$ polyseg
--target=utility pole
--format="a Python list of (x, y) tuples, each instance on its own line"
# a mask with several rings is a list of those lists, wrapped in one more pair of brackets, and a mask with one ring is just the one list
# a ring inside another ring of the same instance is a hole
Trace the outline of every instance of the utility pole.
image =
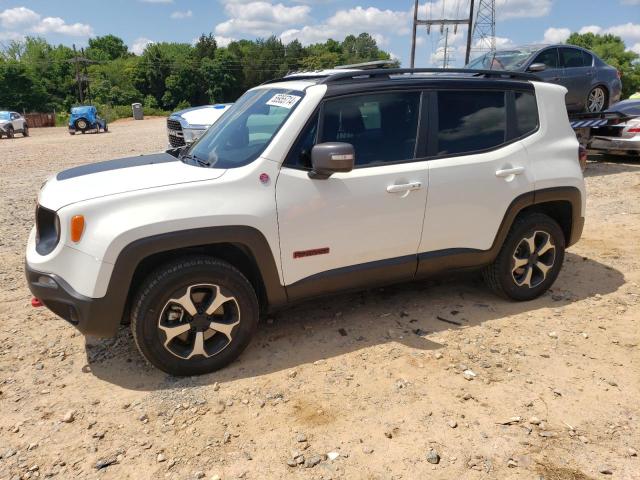
[(419, 0), (416, 0), (414, 6), (413, 33), (412, 37), (411, 58), (411, 68), (414, 68), (415, 64), (415, 52), (416, 44), (417, 26), (422, 25), (426, 26), (429, 34), (432, 26), (439, 26), (442, 34), (445, 26), (454, 25), (454, 33), (457, 33), (458, 25), (467, 25), (469, 28), (467, 34), (467, 48), (465, 57), (468, 61), (470, 54), (471, 40), (470, 42), (471, 32), (471, 28), (473, 21), (473, 16), (474, 0), (470, 0), (470, 14), (468, 18), (460, 19), (445, 19), (423, 20), (418, 19), (418, 12)]
[(495, 19), (495, 0), (479, 0), (478, 10), (472, 33), (472, 41), (474, 46), (473, 50), (479, 52), (495, 52), (496, 48), (495, 29), (496, 24)]
[(78, 58), (75, 44), (73, 44), (74, 57), (73, 61), (75, 65), (75, 75), (76, 83), (78, 91), (78, 98), (80, 103), (83, 103), (83, 97), (82, 88), (79, 69), (79, 58)]
[[(75, 76), (78, 92), (78, 99), (80, 104), (84, 103), (85, 97), (85, 89), (84, 84), (86, 83), (87, 98), (90, 103), (91, 99), (89, 77), (87, 67), (88, 64), (95, 63), (84, 56), (84, 50), (82, 47), (81, 52), (82, 56), (78, 55), (75, 44), (73, 44), (74, 57), (68, 61), (74, 63), (75, 67)], [(79, 65), (82, 64), (82, 67)]]
[(445, 70), (448, 66), (448, 45), (449, 27), (446, 27), (445, 32), (445, 41), (444, 48), (443, 63), (443, 67)]
[(469, 18), (468, 20), (467, 41), (465, 57), (465, 65), (469, 63), (470, 59), (471, 45), (471, 41), (473, 28), (474, 12), (474, 0), (470, 0)]

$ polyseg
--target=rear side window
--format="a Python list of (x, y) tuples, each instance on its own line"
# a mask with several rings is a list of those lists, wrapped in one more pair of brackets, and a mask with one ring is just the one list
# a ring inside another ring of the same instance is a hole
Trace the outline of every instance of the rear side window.
[(591, 67), (593, 64), (593, 56), (587, 52), (583, 51), (582, 52), (584, 66)]
[(541, 63), (545, 65), (549, 69), (553, 69), (558, 68), (558, 50), (554, 48), (543, 51), (539, 54), (532, 63)]
[(442, 155), (464, 154), (494, 148), (504, 143), (506, 134), (506, 114), (505, 93), (501, 91), (445, 91), (438, 93), (438, 128), (437, 137), (438, 141), (437, 154)]
[(562, 63), (565, 68), (577, 68), (585, 66), (585, 59), (582, 50), (575, 49), (571, 48), (563, 48), (560, 50), (562, 59)]
[(376, 93), (337, 98), (329, 100), (324, 104), (321, 122), (321, 142), (343, 142), (350, 143), (354, 146), (356, 157), (355, 166), (367, 166), (411, 160), (414, 158), (420, 102), (420, 92), (394, 92), (392, 93)]
[(538, 113), (536, 99), (534, 94), (526, 92), (515, 92), (516, 132), (516, 137), (522, 137), (531, 133), (537, 129), (538, 125)]

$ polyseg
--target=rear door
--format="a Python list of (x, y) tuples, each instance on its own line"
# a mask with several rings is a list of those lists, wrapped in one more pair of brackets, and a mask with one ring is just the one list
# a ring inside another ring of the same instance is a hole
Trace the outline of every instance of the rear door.
[[(518, 140), (524, 132), (537, 130), (537, 112), (533, 92), (513, 92), (501, 90), (448, 90), (434, 93), (437, 97), (429, 112), (431, 136), (428, 147), (433, 156), (429, 163), (429, 195), (419, 253), (419, 273), (428, 272), (430, 267), (429, 260), (459, 253), (466, 254), (481, 253), (491, 248), (509, 205), (519, 196), (533, 190), (534, 178), (526, 150)], [(535, 119), (519, 126), (515, 119), (517, 110), (522, 108), (534, 109)]]
[(21, 116), (21, 115), (16, 112), (12, 112), (11, 114), (12, 124), (14, 128), (14, 130), (22, 130), (24, 127), (24, 120)]
[[(310, 295), (309, 286), (319, 281), (323, 292), (375, 283), (376, 279), (384, 281), (408, 279), (414, 277), (428, 188), (428, 169), (426, 160), (416, 160), (421, 91), (400, 91), (396, 92), (377, 92), (328, 98), (303, 131), (286, 160), (277, 179), (276, 195), (283, 275), (290, 298)], [(334, 174), (327, 179), (310, 179), (310, 151), (315, 143), (336, 142), (350, 142), (355, 148), (356, 164), (351, 172)]]
[(563, 47), (558, 50), (560, 50), (560, 56), (561, 64), (564, 70), (562, 83), (568, 90), (566, 101), (567, 105), (575, 109), (584, 107), (588, 95), (592, 84), (594, 71), (593, 62), (593, 57), (579, 48)]

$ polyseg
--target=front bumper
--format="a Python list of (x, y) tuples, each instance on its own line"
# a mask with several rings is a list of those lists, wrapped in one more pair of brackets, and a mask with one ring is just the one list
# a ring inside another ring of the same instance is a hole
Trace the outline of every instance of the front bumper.
[(608, 137), (601, 137), (595, 136), (588, 145), (589, 150), (594, 150), (612, 153), (620, 152), (625, 153), (640, 153), (640, 138), (637, 136), (630, 138)]
[(83, 334), (101, 337), (111, 337), (116, 334), (120, 323), (120, 319), (114, 319), (112, 314), (115, 310), (106, 296), (102, 298), (92, 298), (79, 294), (63, 279), (58, 275), (36, 271), (25, 262), (25, 270), (28, 286), (33, 295), (41, 301), (48, 309), (74, 326)]

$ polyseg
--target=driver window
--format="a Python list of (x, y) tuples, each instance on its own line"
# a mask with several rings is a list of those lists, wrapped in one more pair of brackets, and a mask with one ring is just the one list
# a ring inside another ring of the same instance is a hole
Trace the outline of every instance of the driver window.
[(554, 69), (558, 68), (558, 50), (554, 48), (555, 49), (549, 49), (542, 52), (536, 57), (532, 64), (537, 63), (541, 63), (545, 65), (549, 69)]

